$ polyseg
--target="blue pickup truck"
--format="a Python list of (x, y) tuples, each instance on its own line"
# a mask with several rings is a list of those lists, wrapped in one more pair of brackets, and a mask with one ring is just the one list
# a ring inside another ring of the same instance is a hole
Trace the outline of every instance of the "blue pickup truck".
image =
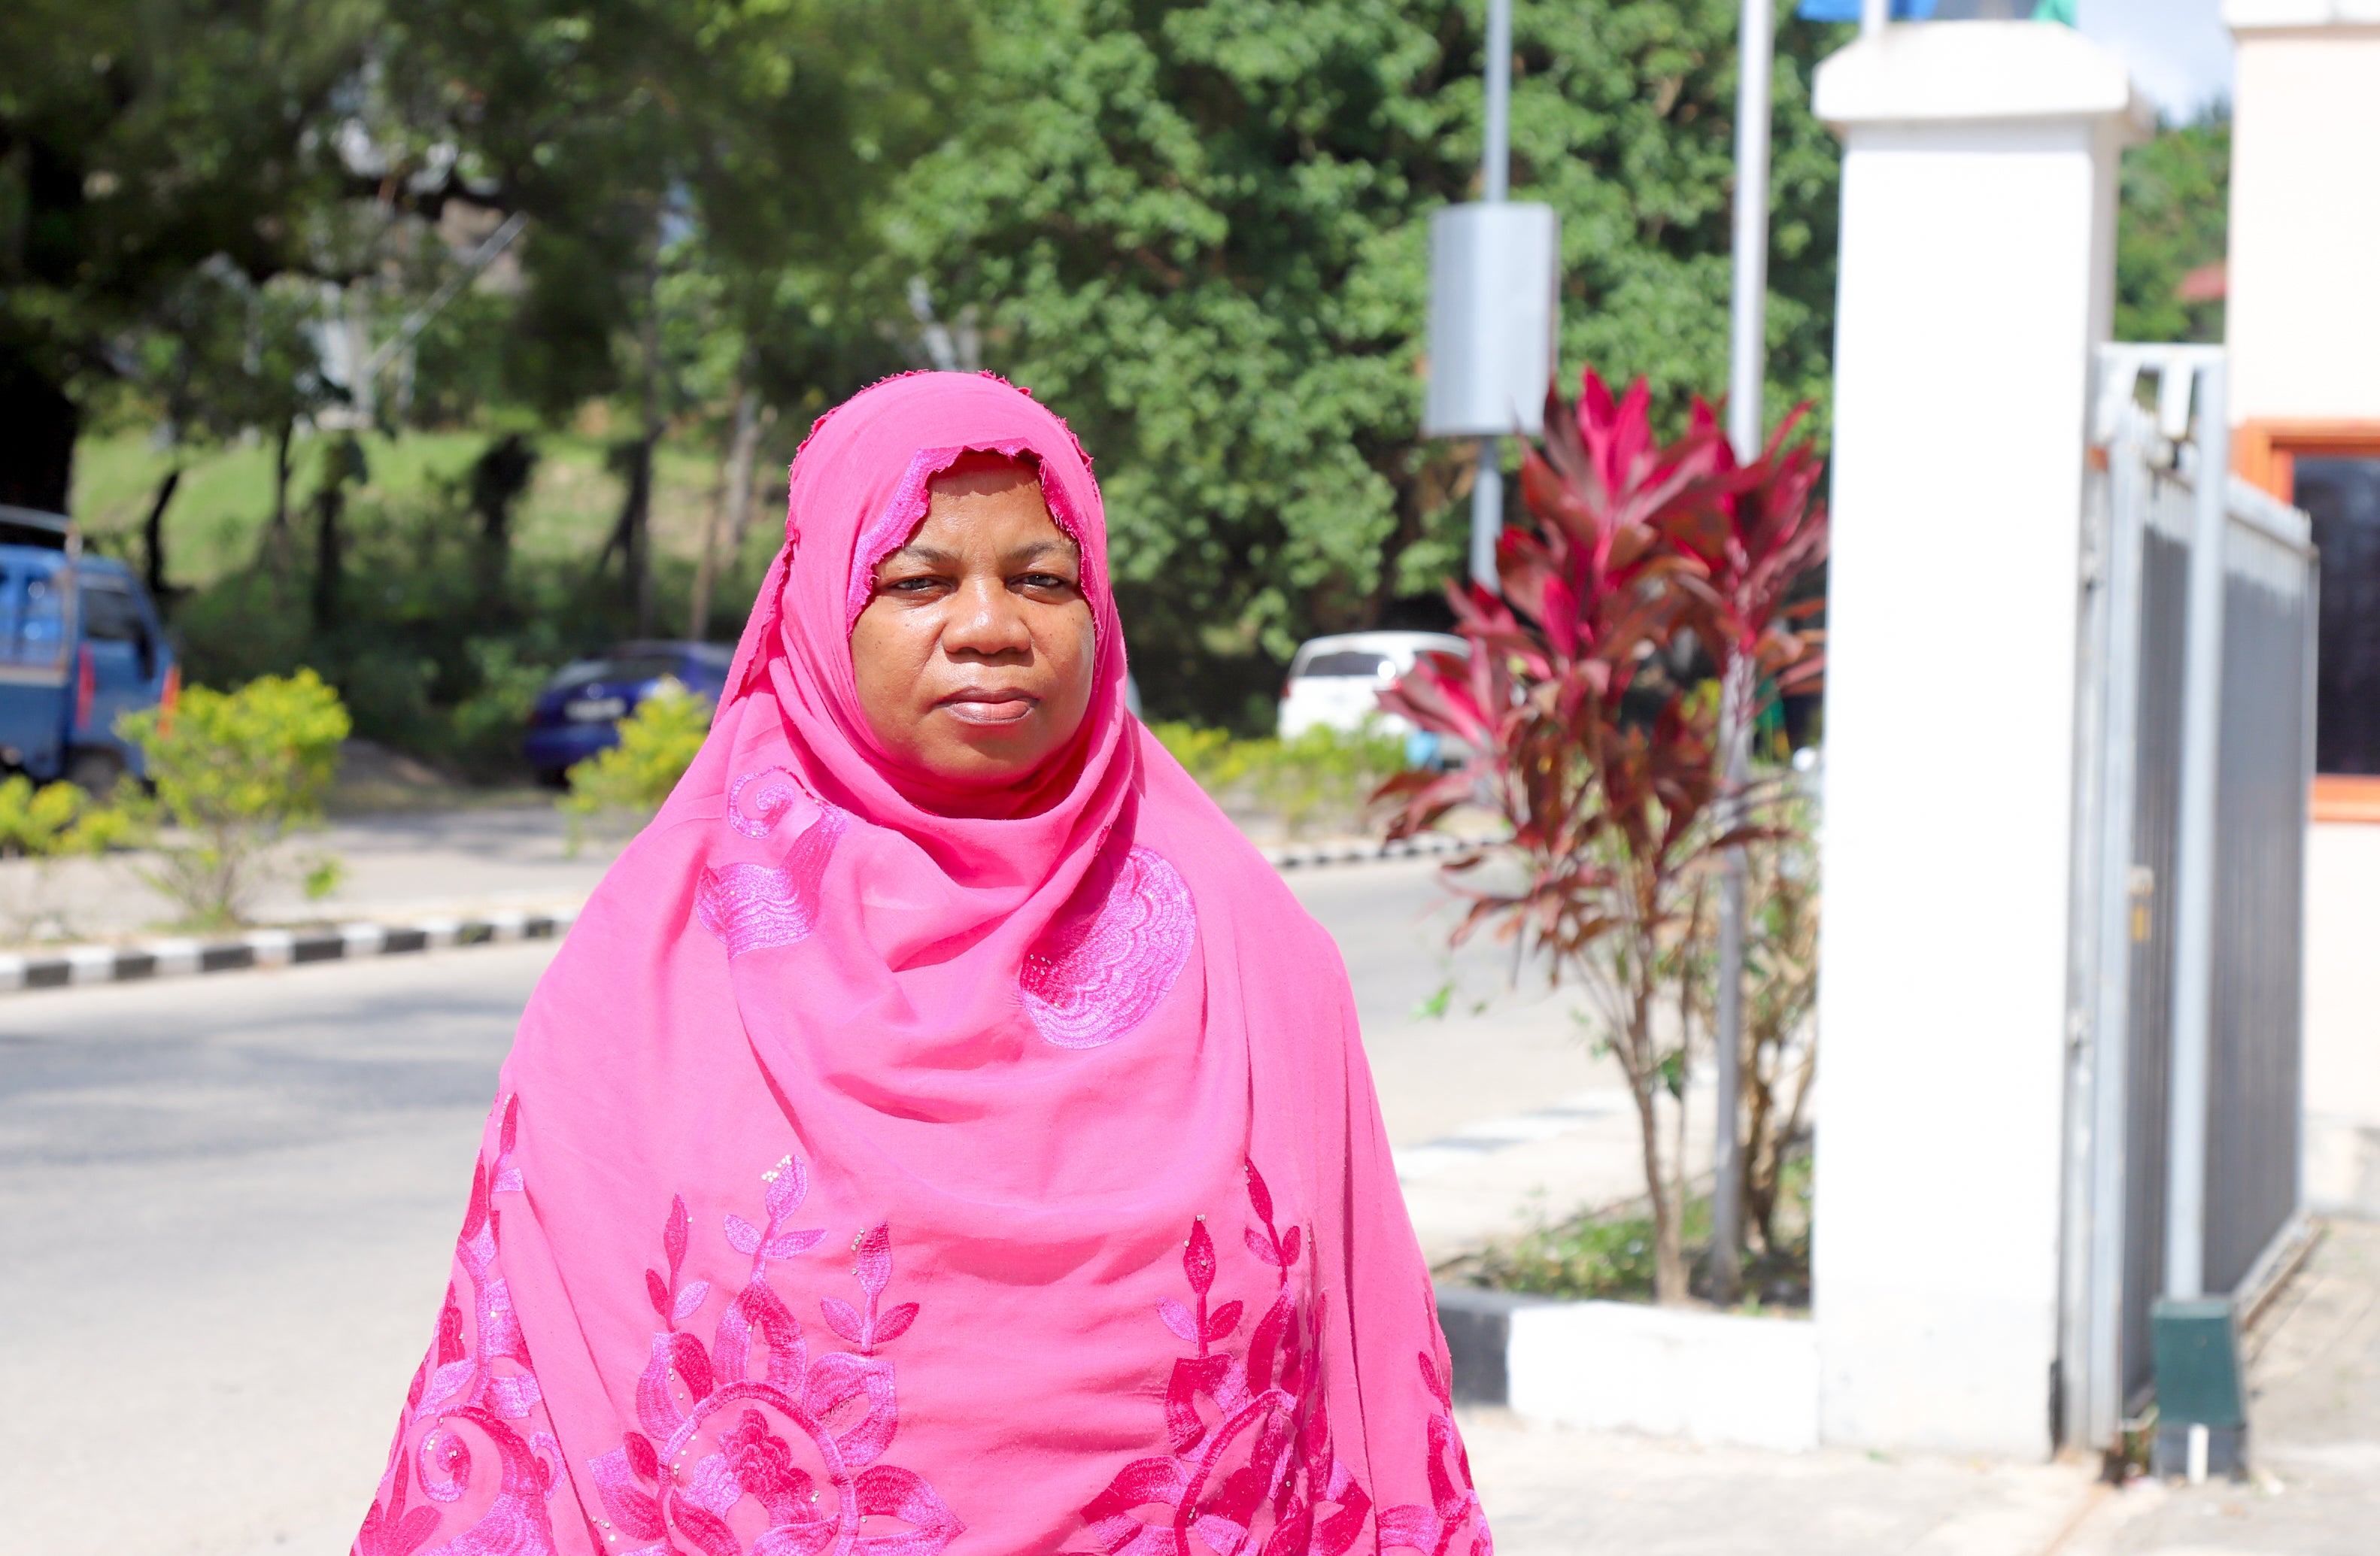
[(176, 702), (180, 673), (152, 602), (131, 570), (119, 561), (84, 553), (78, 532), (64, 516), (0, 504), (0, 764), (42, 782), (63, 778), (102, 794), (125, 772), (141, 772), (141, 754), (115, 732), (116, 720), (126, 712)]

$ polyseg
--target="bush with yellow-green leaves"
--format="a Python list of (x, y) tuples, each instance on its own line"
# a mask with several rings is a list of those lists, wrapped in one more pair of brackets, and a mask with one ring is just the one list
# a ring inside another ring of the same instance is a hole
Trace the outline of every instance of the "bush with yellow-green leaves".
[(699, 749), (710, 728), (712, 704), (672, 678), (640, 700), (633, 713), (618, 722), (619, 742), (569, 769), (570, 791), (556, 802), (570, 821), (571, 844), (575, 850), (588, 831), (640, 826), (660, 808)]
[(152, 793), (128, 781), (119, 785), (115, 805), (126, 818), (124, 835), (153, 848), (155, 864), (142, 871), (145, 880), (176, 904), (191, 928), (222, 928), (242, 922), (259, 888), (285, 869), (300, 868), (309, 897), (325, 896), (341, 876), (339, 862), (327, 856), (286, 860), (278, 847), (291, 833), (318, 826), (350, 720), (337, 692), (307, 668), (289, 676), (263, 675), (228, 693), (199, 686), (185, 689), (175, 709), (153, 708), (125, 715), (117, 727), (141, 749)]

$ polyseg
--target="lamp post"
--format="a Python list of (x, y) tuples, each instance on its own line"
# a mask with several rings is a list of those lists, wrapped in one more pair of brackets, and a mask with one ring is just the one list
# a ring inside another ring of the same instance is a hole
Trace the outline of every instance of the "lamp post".
[[(1510, 156), (1509, 133), (1512, 44), (1510, 0), (1489, 0), (1486, 44), (1482, 203), (1493, 206), (1505, 203), (1509, 191)], [(1502, 524), (1503, 501), (1500, 437), (1479, 438), (1472, 501), (1470, 570), (1474, 583), (1494, 593), (1500, 590), (1495, 553)]]
[[(1765, 323), (1773, 14), (1771, 0), (1742, 0), (1737, 93), (1729, 437), (1740, 463), (1758, 458), (1764, 444)], [(1719, 910), (1715, 1025), (1716, 1075), (1714, 1173), (1710, 1278), (1714, 1300), (1731, 1304), (1740, 1289), (1741, 1184), (1739, 1117), (1742, 1086), (1747, 869), (1743, 850), (1735, 846), (1724, 856)], [(1729, 658), (1720, 707), (1724, 768), (1724, 825), (1739, 826), (1749, 766), (1748, 736), (1755, 686), (1753, 664), (1739, 650)]]
[(1499, 588), (1495, 560), (1504, 507), (1500, 453), (1502, 436), (1538, 432), (1552, 369), (1558, 274), (1558, 225), (1549, 205), (1509, 201), (1512, 36), (1511, 0), (1489, 0), (1485, 44), (1485, 103), (1481, 201), (1443, 207), (1432, 216), (1429, 381), (1423, 419), (1424, 435), (1475, 439), (1475, 474), (1472, 493), (1469, 571), (1474, 583), (1492, 592)]

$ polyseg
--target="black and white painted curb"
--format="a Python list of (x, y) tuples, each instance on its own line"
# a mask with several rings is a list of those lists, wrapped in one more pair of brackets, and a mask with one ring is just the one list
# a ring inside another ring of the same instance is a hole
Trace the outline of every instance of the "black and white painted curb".
[(424, 952), (434, 949), (553, 938), (568, 927), (579, 910), (567, 907), (529, 911), (497, 911), (471, 918), (432, 917), (400, 922), (362, 922), (298, 929), (259, 929), (217, 941), (190, 938), (160, 939), (126, 946), (90, 945), (68, 947), (53, 954), (0, 954), (0, 991), (22, 991), (200, 975)]
[[(34, 954), (0, 954), (0, 993), (247, 970), (556, 937), (577, 918), (576, 906), (530, 911), (492, 912), (471, 918), (435, 917), (400, 922), (362, 922), (299, 929), (259, 929), (220, 940), (188, 938), (159, 939), (128, 946), (83, 945)], [(1494, 841), (1434, 833), (1390, 843), (1355, 841), (1269, 848), (1262, 852), (1275, 869), (1287, 869), (1457, 854)]]
[(1457, 1404), (1509, 1405), (1511, 1370), (1508, 1363), (1512, 1315), (1521, 1308), (1546, 1305), (1551, 1298), (1437, 1282), (1433, 1289), (1439, 1319), (1451, 1363), (1451, 1392)]
[(1501, 839), (1431, 833), (1407, 839), (1385, 842), (1354, 840), (1303, 845), (1269, 847), (1260, 850), (1268, 862), (1281, 870), (1336, 864), (1371, 862), (1451, 855), (1496, 845)]

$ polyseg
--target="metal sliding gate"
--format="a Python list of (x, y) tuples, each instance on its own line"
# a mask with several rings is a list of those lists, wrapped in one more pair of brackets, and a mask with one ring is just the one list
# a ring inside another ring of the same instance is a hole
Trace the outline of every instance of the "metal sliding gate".
[[(2224, 474), (2219, 620), (2197, 627), (2216, 634), (2211, 846), (2187, 847), (2184, 788), (2194, 538), (2211, 523), (2198, 482), (2228, 466), (2220, 348), (2120, 346), (2101, 347), (2085, 507), (2079, 675), (2059, 1435), (2070, 1447), (2108, 1448), (2151, 1393), (2150, 1303), (2193, 1281), (2204, 1294), (2247, 1295), (2299, 1210), (2301, 888), (2307, 796), (2312, 774), (2316, 565), (2306, 516)], [(2193, 937), (2183, 910), (2192, 869), (2208, 871), (2199, 925)], [(2136, 403), (2143, 378), (2156, 379), (2155, 411)], [(2202, 979), (2197, 1015), (2186, 1010), (2192, 979)]]

